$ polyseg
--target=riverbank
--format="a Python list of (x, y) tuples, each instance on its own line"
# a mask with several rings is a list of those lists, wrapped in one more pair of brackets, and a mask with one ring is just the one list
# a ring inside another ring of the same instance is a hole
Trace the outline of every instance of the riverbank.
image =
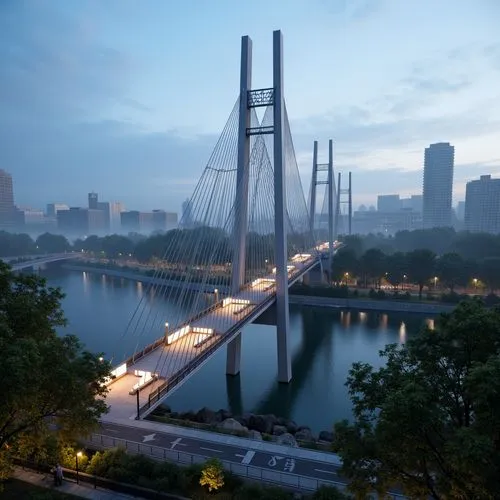
[(373, 300), (361, 298), (337, 298), (289, 294), (289, 303), (305, 306), (324, 307), (338, 309), (350, 309), (367, 311), (399, 312), (436, 315), (443, 313), (451, 312), (456, 306), (455, 304), (440, 304), (424, 302), (407, 302), (399, 300)]
[[(83, 272), (108, 276), (154, 285), (160, 285), (175, 288), (187, 286), (185, 280), (167, 280), (136, 271), (125, 271), (117, 269), (87, 265), (83, 264), (63, 264), (62, 268), (72, 271)], [(189, 286), (192, 291), (200, 291), (206, 293), (213, 293), (214, 288), (212, 284), (194, 283), (190, 283)], [(225, 287), (219, 286), (220, 293), (225, 293)]]

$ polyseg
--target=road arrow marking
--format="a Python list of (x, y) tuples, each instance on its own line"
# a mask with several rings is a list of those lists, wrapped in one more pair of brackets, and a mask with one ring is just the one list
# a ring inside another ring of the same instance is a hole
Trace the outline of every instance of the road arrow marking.
[(154, 432), (153, 434), (145, 435), (143, 438), (143, 443), (147, 442), (152, 441), (155, 439), (156, 434)]
[(248, 451), (247, 451), (245, 455), (237, 454), (234, 455), (240, 458), (242, 458), (242, 464), (246, 465), (250, 464), (250, 463), (255, 455), (255, 451), (250, 450)]

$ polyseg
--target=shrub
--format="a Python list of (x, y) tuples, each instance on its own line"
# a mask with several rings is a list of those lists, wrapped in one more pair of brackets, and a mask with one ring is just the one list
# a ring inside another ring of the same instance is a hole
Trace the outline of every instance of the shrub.
[(213, 458), (207, 461), (203, 467), (200, 480), (199, 482), (201, 486), (207, 486), (210, 493), (211, 492), (220, 489), (224, 486), (224, 472), (222, 464), (219, 459)]
[(313, 500), (346, 500), (349, 498), (336, 488), (329, 486), (322, 486), (314, 492), (311, 498)]

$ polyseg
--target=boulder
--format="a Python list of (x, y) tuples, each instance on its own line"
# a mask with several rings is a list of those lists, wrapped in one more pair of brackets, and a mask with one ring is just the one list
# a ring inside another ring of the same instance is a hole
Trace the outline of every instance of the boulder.
[(217, 422), (221, 422), (229, 418), (231, 418), (233, 417), (232, 413), (228, 411), (223, 409), (219, 409), (215, 414), (215, 419)]
[(200, 423), (207, 424), (209, 424), (215, 421), (215, 412), (206, 407), (204, 407), (197, 412), (196, 417), (196, 421)]
[(322, 441), (332, 442), (333, 440), (333, 432), (327, 431), (321, 431), (319, 434), (319, 440)]
[(278, 436), (282, 435), (286, 433), (287, 433), (287, 429), (285, 426), (281, 425), (274, 425), (273, 430), (273, 435)]
[(277, 437), (277, 438), (276, 442), (279, 444), (292, 447), (298, 447), (297, 441), (296, 440), (293, 435), (289, 434), (290, 433), (286, 433)]
[(296, 433), (295, 432), (295, 436), (296, 440), (305, 441), (312, 441), (315, 439), (314, 438), (310, 429), (311, 428), (305, 427), (300, 427)]
[(189, 411), (181, 413), (180, 414), (179, 412), (178, 419), (190, 421), (196, 421), (196, 415), (193, 411)]
[(259, 431), (257, 432), (266, 433), (271, 433), (272, 429), (271, 427), (271, 429), (267, 431), (266, 428), (266, 422), (263, 416), (261, 415), (253, 415), (253, 414), (249, 416), (247, 425), (249, 429)]
[(263, 440), (262, 435), (260, 432), (254, 430), (250, 430), (248, 435), (249, 439), (251, 439), (261, 441)]
[(287, 432), (291, 434), (295, 434), (296, 433), (298, 429), (298, 425), (293, 421), (288, 421), (286, 425), (287, 429)]
[(225, 430), (236, 431), (248, 431), (248, 429), (240, 424), (238, 421), (232, 418), (229, 418), (218, 424), (217, 427), (218, 427)]

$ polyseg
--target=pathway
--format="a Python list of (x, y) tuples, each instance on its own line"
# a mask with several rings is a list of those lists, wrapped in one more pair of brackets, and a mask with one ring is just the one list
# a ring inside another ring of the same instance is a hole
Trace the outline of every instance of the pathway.
[(141, 498), (115, 492), (110, 490), (100, 489), (94, 489), (93, 486), (83, 483), (77, 484), (75, 482), (64, 480), (62, 486), (55, 488), (53, 484), (53, 480), (50, 475), (37, 473), (29, 470), (25, 470), (19, 467), (14, 468), (13, 478), (44, 488), (50, 489), (58, 492), (94, 500), (114, 500), (137, 499)]

